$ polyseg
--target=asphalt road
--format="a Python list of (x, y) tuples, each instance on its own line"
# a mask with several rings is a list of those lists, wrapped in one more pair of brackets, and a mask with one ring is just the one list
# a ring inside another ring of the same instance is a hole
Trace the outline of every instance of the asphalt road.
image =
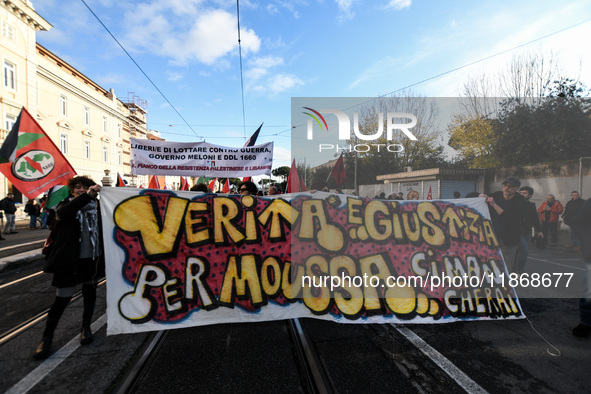
[[(591, 375), (587, 372), (590, 362), (591, 339), (574, 338), (570, 331), (578, 322), (577, 302), (585, 263), (578, 254), (559, 247), (541, 251), (532, 249), (526, 269), (527, 274), (573, 273), (568, 288), (562, 289), (527, 286), (517, 291), (525, 318), (508, 320), (468, 321), (446, 324), (412, 325), (349, 325), (305, 319), (304, 324), (335, 392), (444, 392), (591, 393)], [(144, 380), (141, 392), (303, 392), (282, 322), (265, 323), (231, 324), (173, 330), (161, 349)], [(98, 293), (98, 304), (95, 313), (95, 342), (82, 348), (78, 342), (82, 306), (80, 301), (73, 302), (65, 312), (54, 339), (54, 356), (45, 362), (33, 361), (32, 354), (40, 339), (43, 323), (36, 325), (0, 347), (0, 392), (30, 386), (31, 393), (111, 392), (150, 335), (146, 333), (106, 336), (106, 313), (105, 290), (103, 286)], [(43, 274), (31, 280), (0, 291), (3, 306), (0, 324), (7, 327), (36, 305), (41, 308), (51, 303), (53, 296), (49, 275)], [(34, 262), (0, 273), (0, 284), (39, 271), (41, 262)], [(16, 234), (30, 242), (45, 236), (39, 229)]]

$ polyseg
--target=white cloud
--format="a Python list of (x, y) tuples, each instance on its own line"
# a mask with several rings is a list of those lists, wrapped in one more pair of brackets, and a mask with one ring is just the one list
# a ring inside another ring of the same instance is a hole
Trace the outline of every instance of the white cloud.
[(391, 8), (396, 10), (400, 10), (405, 8), (409, 8), (411, 6), (412, 0), (391, 0), (387, 6), (387, 8)]
[[(159, 55), (171, 58), (173, 63), (183, 65), (196, 61), (210, 65), (224, 62), (224, 57), (236, 50), (238, 46), (237, 33), (237, 20), (235, 14), (222, 9), (200, 8), (202, 1), (198, 0), (188, 1), (175, 0), (170, 2), (155, 2), (148, 4), (140, 4), (126, 15), (129, 28), (125, 36), (125, 43), (138, 50), (153, 52)], [(242, 27), (240, 31), (242, 54), (257, 53), (260, 48), (260, 39), (252, 29)]]
[(274, 56), (267, 56), (253, 59), (248, 62), (249, 68), (245, 73), (246, 77), (252, 82), (257, 81), (268, 73), (269, 68), (284, 64), (283, 58)]
[(278, 4), (286, 9), (292, 14), (295, 19), (299, 19), (300, 15), (299, 16), (299, 11), (297, 11), (295, 7), (296, 3), (300, 3), (300, 2), (292, 0), (288, 1), (277, 1), (277, 5)]
[(182, 79), (183, 78), (183, 74), (178, 72), (166, 71), (167, 80), (174, 82)]
[(278, 74), (269, 80), (268, 89), (274, 94), (281, 93), (289, 90), (297, 86), (304, 84), (302, 80), (292, 75), (286, 74)]
[(247, 80), (247, 87), (250, 91), (269, 94), (273, 96), (304, 84), (302, 80), (293, 75), (284, 73), (271, 73), (269, 69), (284, 65), (284, 59), (280, 57), (270, 55), (253, 59), (248, 62), (249, 67), (245, 73)]
[(284, 62), (283, 58), (270, 55), (271, 56), (260, 57), (250, 60), (249, 63), (250, 64), (256, 67), (268, 68), (271, 67), (284, 64)]
[(345, 20), (352, 19), (355, 15), (352, 9), (353, 3), (357, 0), (335, 0), (337, 4), (339, 11), (337, 18), (338, 19), (342, 21)]
[(279, 10), (276, 5), (272, 4), (268, 4), (266, 8), (267, 12), (271, 15), (273, 16), (279, 13)]

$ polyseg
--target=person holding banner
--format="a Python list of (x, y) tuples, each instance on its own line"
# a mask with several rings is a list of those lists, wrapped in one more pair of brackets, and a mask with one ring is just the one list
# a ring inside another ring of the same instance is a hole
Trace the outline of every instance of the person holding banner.
[(580, 208), (574, 218), (570, 222), (576, 235), (581, 242), (582, 248), (582, 253), (585, 263), (585, 279), (583, 285), (583, 293), (579, 301), (580, 322), (572, 331), (572, 335), (581, 338), (587, 338), (591, 332), (591, 199), (587, 199)]
[(510, 273), (516, 271), (514, 265), (517, 248), (521, 238), (522, 230), (522, 222), (527, 210), (526, 199), (520, 194), (516, 192), (521, 185), (520, 179), (510, 175), (502, 184), (502, 191), (493, 192), (489, 197), (485, 193), (479, 196), (486, 197), (486, 201), (489, 206), (489, 210), (495, 234), (507, 268)]
[(70, 196), (61, 202), (56, 209), (56, 222), (51, 234), (52, 242), (45, 245), (48, 249), (44, 271), (53, 274), (52, 286), (57, 288), (55, 300), (48, 313), (46, 325), (41, 341), (34, 354), (35, 359), (44, 359), (48, 357), (55, 329), (65, 309), (73, 296), (76, 285), (82, 283), (83, 305), (83, 311), (80, 344), (85, 345), (91, 343), (93, 338), (90, 326), (96, 300), (96, 287), (99, 279), (105, 275), (104, 256), (102, 242), (99, 204), (97, 197), (102, 187), (86, 176), (77, 176), (68, 180), (67, 185), (70, 191)]

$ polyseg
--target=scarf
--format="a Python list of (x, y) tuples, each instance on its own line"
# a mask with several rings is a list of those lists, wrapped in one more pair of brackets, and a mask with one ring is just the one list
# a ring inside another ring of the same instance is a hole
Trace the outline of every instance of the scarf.
[(80, 251), (79, 258), (89, 258), (96, 259), (100, 254), (98, 223), (97, 201), (91, 201), (80, 210), (77, 212), (76, 217), (80, 225)]

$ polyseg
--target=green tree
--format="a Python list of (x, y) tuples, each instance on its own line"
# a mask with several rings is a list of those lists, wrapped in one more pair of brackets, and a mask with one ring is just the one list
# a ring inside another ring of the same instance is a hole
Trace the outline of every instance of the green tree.
[(279, 167), (272, 170), (272, 175), (280, 178), (284, 180), (282, 181), (287, 181), (287, 177), (288, 177), (290, 171), (290, 167), (288, 166), (281, 166), (283, 167)]
[(497, 137), (494, 128), (496, 121), (487, 119), (483, 116), (471, 115), (461, 115), (457, 114), (452, 117), (452, 122), (448, 126), (448, 130), (450, 137), (448, 144), (451, 147), (460, 152), (460, 160), (465, 161), (469, 168), (485, 168), (494, 167), (500, 164), (499, 160), (493, 153)]
[(511, 105), (508, 110), (501, 112), (495, 132), (497, 136), (493, 154), (499, 159), (502, 166), (515, 166), (573, 159), (584, 156), (588, 156), (591, 149), (591, 121), (588, 100), (575, 98), (549, 98), (538, 104), (525, 104)]

